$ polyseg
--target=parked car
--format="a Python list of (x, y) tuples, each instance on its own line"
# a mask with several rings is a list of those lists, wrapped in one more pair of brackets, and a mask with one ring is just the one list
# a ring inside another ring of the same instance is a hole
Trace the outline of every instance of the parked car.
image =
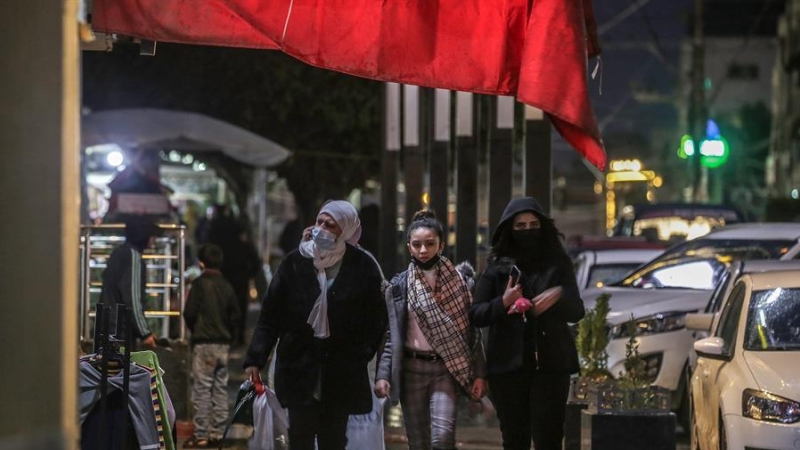
[(575, 271), (578, 286), (581, 290), (592, 287), (601, 287), (620, 280), (635, 269), (662, 253), (662, 250), (648, 249), (628, 249), (624, 250), (586, 250), (578, 254), (575, 258)]
[(569, 255), (574, 258), (581, 252), (591, 250), (623, 250), (627, 249), (658, 250), (662, 251), (669, 247), (669, 243), (662, 241), (649, 241), (642, 237), (623, 237), (596, 236), (590, 235), (586, 236), (582, 235), (572, 235), (567, 240), (565, 244)]
[(615, 377), (624, 372), (625, 351), (628, 338), (626, 323), (633, 319), (638, 333), (639, 349), (653, 384), (670, 389), (674, 395), (672, 404), (682, 426), (688, 426), (689, 416), (687, 378), (688, 359), (694, 339), (691, 331), (685, 328), (686, 314), (701, 311), (706, 305), (714, 289), (720, 282), (731, 262), (744, 259), (795, 259), (800, 253), (800, 223), (750, 223), (721, 228), (697, 239), (678, 244), (630, 274), (623, 281), (601, 288), (586, 289), (582, 295), (587, 308), (593, 308), (595, 299), (602, 293), (609, 293), (611, 310), (607, 317), (610, 341), (607, 348), (609, 370)]
[[(711, 330), (714, 330), (719, 319), (719, 312), (722, 306), (724, 299), (728, 297), (733, 287), (742, 276), (749, 274), (790, 270), (800, 270), (800, 259), (786, 261), (782, 260), (749, 260), (735, 261), (730, 265), (712, 294), (704, 310), (699, 313), (691, 313), (686, 315), (686, 328), (692, 331), (692, 336), (695, 341), (711, 336)], [(689, 370), (686, 376), (690, 377), (696, 366), (697, 356), (692, 346), (689, 355)]]
[(783, 449), (796, 448), (800, 431), (800, 270), (744, 274), (737, 282), (723, 303), (719, 321), (712, 336), (695, 342), (694, 347), (698, 354), (698, 364), (691, 381), (691, 396), (693, 409), (691, 432), (692, 448), (701, 450), (734, 449)]
[(706, 234), (712, 230), (726, 226), (744, 222), (742, 214), (733, 206), (692, 203), (658, 203), (650, 204), (627, 205), (623, 207), (613, 230), (613, 236), (645, 236), (652, 240), (670, 241), (672, 242), (695, 238)]

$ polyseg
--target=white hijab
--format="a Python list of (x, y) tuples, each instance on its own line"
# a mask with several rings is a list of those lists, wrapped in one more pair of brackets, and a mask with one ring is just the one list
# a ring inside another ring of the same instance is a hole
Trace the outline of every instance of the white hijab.
[(299, 250), (304, 257), (313, 259), (314, 266), (317, 270), (317, 277), (321, 291), (306, 322), (314, 329), (314, 337), (323, 338), (329, 337), (329, 328), (327, 314), (327, 293), (328, 281), (325, 269), (329, 268), (340, 262), (346, 250), (346, 243), (353, 245), (357, 244), (361, 234), (361, 226), (357, 211), (353, 205), (346, 201), (336, 200), (324, 204), (318, 214), (326, 213), (332, 217), (342, 231), (341, 235), (337, 236), (334, 247), (329, 250), (322, 250), (317, 247), (313, 240), (304, 241), (300, 243)]

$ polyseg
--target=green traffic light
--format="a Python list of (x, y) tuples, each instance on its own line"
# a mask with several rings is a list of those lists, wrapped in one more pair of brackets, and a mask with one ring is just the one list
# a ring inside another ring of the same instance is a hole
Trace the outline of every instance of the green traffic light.
[[(729, 145), (724, 137), (720, 136), (714, 139), (709, 139), (701, 141), (700, 146), (700, 154), (701, 158), (700, 163), (707, 168), (718, 168), (727, 162), (729, 155)], [(687, 135), (683, 135), (681, 139), (681, 143), (677, 153), (680, 158), (687, 159), (695, 155), (694, 147), (694, 143), (691, 136)]]

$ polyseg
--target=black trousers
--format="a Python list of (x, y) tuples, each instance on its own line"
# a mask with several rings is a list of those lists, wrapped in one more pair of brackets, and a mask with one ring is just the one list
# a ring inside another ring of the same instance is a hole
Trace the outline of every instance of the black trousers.
[(322, 405), (318, 400), (309, 405), (288, 408), (290, 426), (289, 431), (289, 444), (291, 450), (315, 450), (315, 438), (316, 438), (319, 450), (345, 450), (347, 425), (349, 414), (332, 412), (333, 408), (329, 405)]
[(539, 372), (528, 368), (506, 374), (490, 376), (488, 380), (490, 396), (498, 416), (505, 450), (530, 450), (532, 441), (537, 450), (561, 450), (564, 431), (565, 411), (569, 388), (570, 373)]

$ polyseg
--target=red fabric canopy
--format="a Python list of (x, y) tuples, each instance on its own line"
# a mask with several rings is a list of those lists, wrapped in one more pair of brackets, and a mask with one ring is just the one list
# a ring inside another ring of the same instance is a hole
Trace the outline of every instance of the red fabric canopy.
[(396, 0), (389, 2), (377, 0), (205, 0), (199, 3), (186, 0), (94, 0), (92, 20), (94, 29), (157, 41), (270, 49), (279, 49), (308, 64), (367, 78), (422, 86), (498, 95), (511, 95), (546, 112), (561, 135), (587, 159), (602, 170), (606, 157), (596, 120), (589, 101), (586, 81), (587, 57), (599, 53), (591, 0), (503, 0), (440, 0), (436, 1)]

